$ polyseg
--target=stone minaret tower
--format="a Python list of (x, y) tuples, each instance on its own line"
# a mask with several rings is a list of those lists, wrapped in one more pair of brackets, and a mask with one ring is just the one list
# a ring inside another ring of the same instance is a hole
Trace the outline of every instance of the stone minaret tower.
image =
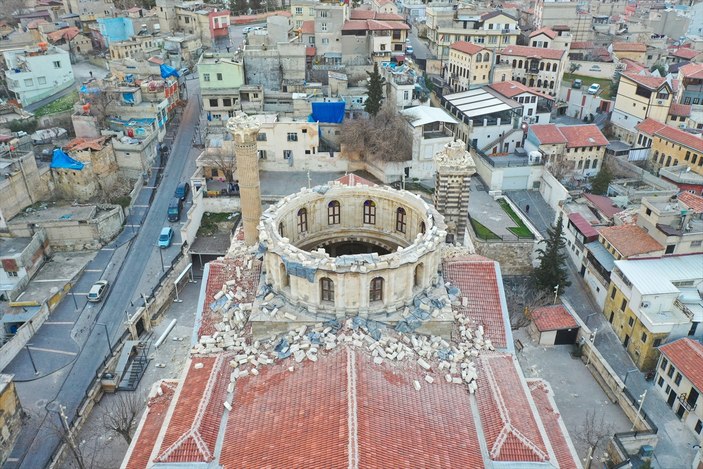
[(468, 218), (468, 210), (470, 183), (470, 178), (476, 171), (474, 162), (463, 141), (459, 140), (447, 144), (433, 157), (436, 164), (434, 203), (436, 209), (444, 216), (448, 234), (452, 236), (455, 243), (463, 244)]
[(245, 241), (246, 246), (252, 246), (258, 242), (258, 226), (261, 215), (261, 197), (257, 148), (257, 135), (260, 129), (260, 125), (257, 120), (242, 113), (229, 119), (227, 123), (227, 129), (232, 135), (235, 145), (235, 153), (237, 160), (237, 169), (239, 177), (240, 195)]

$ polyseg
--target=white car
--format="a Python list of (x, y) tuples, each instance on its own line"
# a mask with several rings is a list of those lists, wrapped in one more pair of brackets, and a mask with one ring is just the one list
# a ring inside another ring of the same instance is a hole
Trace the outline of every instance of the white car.
[(107, 293), (108, 289), (108, 281), (104, 280), (100, 280), (93, 285), (90, 290), (87, 296), (87, 300), (90, 302), (100, 302), (104, 297)]
[(593, 95), (597, 94), (600, 90), (600, 84), (594, 83), (588, 89), (588, 94), (592, 94)]
[(414, 50), (412, 46), (410, 45), (406, 45), (406, 49), (405, 50), (406, 54), (413, 54)]

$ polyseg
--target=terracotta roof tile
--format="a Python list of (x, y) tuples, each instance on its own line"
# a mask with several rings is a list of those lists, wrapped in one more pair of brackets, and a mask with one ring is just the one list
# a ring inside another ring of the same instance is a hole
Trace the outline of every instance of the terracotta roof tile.
[(676, 103), (672, 103), (669, 110), (669, 115), (674, 116), (680, 116), (687, 117), (691, 115), (691, 111), (692, 107), (691, 105)]
[(703, 392), (703, 344), (689, 338), (683, 338), (659, 347), (659, 351), (666, 356), (669, 361), (686, 377), (699, 392)]
[(465, 258), (450, 258), (443, 261), (444, 278), (461, 290), (460, 296), (467, 298), (468, 302), (466, 307), (462, 306), (456, 307), (457, 311), (469, 317), (477, 325), (483, 325), (485, 334), (497, 348), (505, 348), (507, 344), (502, 298), (495, 262), (491, 260), (480, 260)]
[(577, 328), (578, 324), (571, 314), (565, 309), (563, 305), (556, 305), (552, 306), (547, 306), (535, 309), (532, 313), (532, 318), (538, 330), (541, 332), (565, 329), (570, 329)]
[(108, 138), (108, 137), (87, 138), (81, 137), (77, 137), (70, 141), (64, 145), (64, 149), (71, 151), (79, 151), (83, 150), (90, 149), (97, 151), (103, 149)]
[(652, 76), (648, 74), (643, 75), (643, 74), (631, 72), (622, 72), (621, 75), (652, 90), (656, 90), (662, 86), (666, 83), (666, 78)]
[(647, 48), (646, 44), (639, 43), (619, 42), (613, 42), (612, 45), (612, 50), (615, 52), (646, 52)]
[(678, 200), (684, 203), (688, 208), (696, 213), (703, 213), (703, 197), (693, 194), (689, 192), (683, 192), (678, 195)]
[(375, 186), (376, 184), (364, 178), (353, 173), (349, 173), (335, 180), (335, 181), (347, 186), (355, 186), (359, 185), (370, 186)]
[(544, 34), (551, 39), (553, 39), (556, 37), (557, 33), (553, 30), (547, 27), (543, 27), (532, 32), (529, 36), (531, 38), (541, 34)]
[(646, 70), (646, 67), (642, 64), (638, 62), (628, 58), (624, 58), (619, 61), (625, 65), (625, 71), (636, 73)]
[(560, 126), (559, 129), (566, 139), (568, 148), (575, 148), (595, 146), (604, 146), (609, 143), (598, 127), (594, 124), (587, 124), (585, 125)]
[(654, 254), (660, 251), (663, 255), (664, 247), (660, 244), (640, 226), (636, 225), (620, 225), (601, 228), (600, 233), (624, 258), (651, 253)]
[(314, 34), (315, 24), (314, 20), (310, 20), (308, 21), (304, 21), (302, 22), (301, 31), (302, 34)]
[(565, 53), (566, 52), (563, 50), (542, 48), (512, 45), (505, 48), (501, 51), (501, 56), (515, 56), (532, 58), (530, 57), (545, 59), (560, 60)]
[(634, 127), (639, 131), (647, 134), (653, 136), (655, 135), (663, 139), (665, 139), (680, 145), (685, 146), (698, 151), (703, 151), (703, 138), (674, 127), (657, 122), (650, 118), (647, 119)]
[(506, 97), (511, 98), (519, 94), (528, 93), (554, 101), (555, 98), (548, 95), (534, 88), (529, 87), (517, 81), (506, 81), (502, 82), (498, 82), (488, 85), (497, 92)]
[(537, 124), (529, 126), (529, 131), (535, 135), (541, 144), (566, 144), (566, 138), (555, 124)]
[(553, 397), (553, 393), (550, 386), (546, 381), (539, 379), (527, 379), (528, 387), (544, 426), (557, 460), (559, 467), (564, 469), (580, 467), (580, 462), (577, 454), (568, 436), (568, 432), (565, 427), (562, 420)]
[(534, 462), (545, 462), (550, 459), (547, 448), (530, 405), (530, 401), (525, 392), (525, 385), (519, 374), (513, 356), (505, 354), (484, 354), (479, 357), (478, 386), (476, 393), (481, 422), (490, 458), (495, 461), (513, 462), (517, 461)]
[(472, 55), (476, 54), (476, 53), (485, 49), (484, 47), (475, 44), (470, 42), (464, 41), (458, 41), (451, 44), (451, 49), (455, 50)]
[(655, 135), (657, 131), (666, 126), (665, 124), (650, 118), (648, 118), (636, 125), (635, 128), (639, 131), (647, 134), (651, 136)]
[(608, 197), (588, 193), (590, 194), (583, 194), (584, 198), (588, 201), (599, 211), (607, 218), (612, 218), (615, 214), (620, 213), (623, 209), (614, 205), (613, 201)]
[(590, 41), (575, 41), (571, 43), (570, 50), (591, 49), (595, 48), (594, 47), (594, 43)]
[(679, 71), (682, 76), (689, 78), (703, 79), (703, 64), (697, 63), (689, 63), (679, 68)]
[(691, 60), (701, 53), (700, 52), (686, 47), (682, 47), (675, 50), (670, 54), (676, 57)]

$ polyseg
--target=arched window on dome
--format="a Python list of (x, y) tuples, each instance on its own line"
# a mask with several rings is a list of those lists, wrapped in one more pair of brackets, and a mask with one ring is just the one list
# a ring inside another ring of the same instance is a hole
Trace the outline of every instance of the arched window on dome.
[(403, 233), (407, 232), (406, 231), (406, 212), (404, 208), (400, 207), (399, 207), (396, 212), (396, 231)]
[(284, 237), (284, 226), (283, 222), (280, 222), (278, 226), (278, 232), (281, 237)]
[(301, 208), (297, 213), (297, 219), (298, 229), (300, 233), (307, 232), (308, 230), (307, 208)]
[(371, 280), (370, 287), (369, 295), (370, 299), (370, 302), (383, 301), (383, 295), (384, 279), (381, 277), (376, 277)]
[(364, 203), (363, 210), (364, 224), (375, 224), (376, 216), (376, 203), (372, 200), (366, 200)]
[(419, 227), (419, 229), (420, 233), (424, 235), (426, 232), (426, 225), (424, 221), (421, 221)]
[(335, 302), (334, 282), (331, 279), (327, 277), (320, 278), (320, 297), (321, 301)]
[(340, 224), (340, 213), (341, 207), (339, 201), (333, 200), (328, 203), (328, 225), (333, 225)]

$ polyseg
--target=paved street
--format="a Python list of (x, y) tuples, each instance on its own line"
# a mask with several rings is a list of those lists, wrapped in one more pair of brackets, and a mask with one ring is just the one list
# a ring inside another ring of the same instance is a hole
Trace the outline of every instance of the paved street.
[[(569, 277), (572, 284), (562, 294), (562, 298), (566, 300), (590, 329), (597, 329), (596, 346), (616, 373), (623, 379), (627, 376), (626, 386), (634, 396), (640, 396), (645, 390), (649, 391), (642, 407), (659, 428), (658, 436), (659, 440), (655, 450), (654, 466), (666, 469), (690, 468), (695, 452), (692, 446), (696, 444), (694, 436), (676, 417), (674, 413), (656, 393), (654, 382), (647, 382), (643, 373), (639, 372), (601, 311), (592, 299), (582, 278), (569, 258)], [(511, 191), (506, 193), (524, 212), (525, 204), (530, 203), (530, 210), (527, 216), (546, 238), (546, 227), (554, 221), (555, 213), (544, 201), (537, 191)]]
[[(72, 421), (87, 389), (95, 377), (96, 371), (109, 352), (105, 332), (106, 327), (113, 343), (124, 333), (124, 320), (127, 311), (133, 312), (140, 303), (139, 298), (142, 293), (149, 294), (158, 281), (161, 268), (156, 242), (161, 228), (166, 225), (166, 209), (179, 181), (191, 176), (193, 167), (191, 145), (199, 111), (196, 99), (191, 99), (183, 113), (180, 128), (171, 146), (172, 152), (165, 165), (165, 172), (155, 196), (151, 194), (156, 188), (147, 185), (136, 201), (137, 209), (127, 220), (128, 226), (114, 242), (102, 249), (88, 266), (72, 292), (76, 292), (77, 312), (73, 301), (65, 299), (52, 316), (52, 322), (39, 329), (32, 341), (41, 345), (42, 352), (32, 354), (40, 375), (36, 379), (26, 376), (32, 365), (26, 352), (19, 354), (6, 371), (16, 373), (28, 380), (17, 384), (20, 400), (32, 417), (24, 427), (6, 467), (36, 468), (45, 467), (59, 440), (47, 420), (56, 421), (56, 414), (45, 410), (57, 410), (59, 405), (65, 406), (68, 419)], [(113, 282), (109, 296), (101, 303), (87, 307), (84, 295), (92, 283), (101, 278), (107, 278)], [(164, 263), (168, 265), (180, 250), (180, 241), (178, 233), (173, 246), (163, 251)], [(190, 80), (188, 84), (191, 97), (197, 94), (198, 80)], [(156, 182), (154, 175), (148, 184)]]

